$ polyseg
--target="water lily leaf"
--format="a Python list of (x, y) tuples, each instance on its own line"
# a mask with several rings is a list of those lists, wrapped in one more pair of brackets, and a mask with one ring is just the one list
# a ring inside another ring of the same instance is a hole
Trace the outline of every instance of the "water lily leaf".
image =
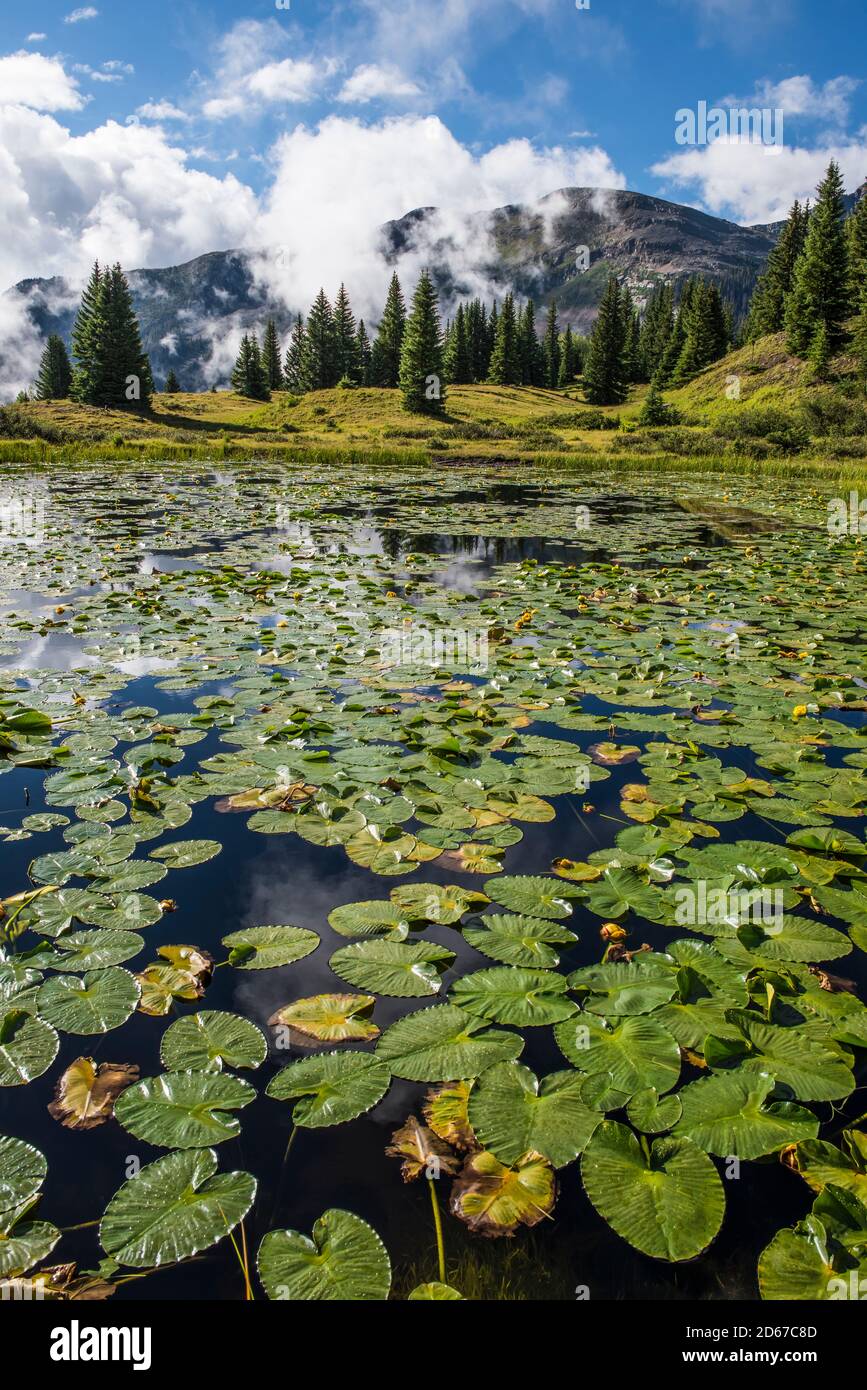
[(581, 1159), (581, 1176), (587, 1196), (597, 1211), (622, 1238), (648, 1256), (673, 1262), (692, 1259), (706, 1249), (720, 1231), (725, 1209), (725, 1196), (720, 1178), (709, 1156), (688, 1139), (667, 1137), (641, 1143), (627, 1126), (606, 1120), (596, 1131)]
[(569, 988), (583, 995), (583, 1007), (590, 1012), (610, 1016), (631, 1016), (651, 1013), (656, 1008), (669, 1002), (675, 993), (677, 981), (663, 962), (655, 962), (639, 958), (630, 962), (591, 965), (573, 972), (568, 978)]
[(505, 1164), (513, 1164), (530, 1152), (538, 1153), (558, 1169), (572, 1162), (585, 1147), (602, 1118), (601, 1114), (585, 1105), (581, 1099), (582, 1074), (574, 1071), (563, 1071), (548, 1076), (540, 1083), (529, 1069), (514, 1061), (496, 1064), (483, 1073), (471, 1091), (468, 1109), (470, 1123), (481, 1145)]
[(487, 1028), (484, 1021), (449, 1003), (422, 1009), (399, 1020), (388, 1028), (377, 1046), (377, 1055), (396, 1076), (409, 1080), (433, 1082), (476, 1077), (494, 1062), (516, 1058), (523, 1049), (523, 1039), (515, 1034)]
[(229, 1012), (203, 1010), (177, 1020), (166, 1030), (161, 1043), (160, 1058), (166, 1071), (196, 1071), (219, 1072), (225, 1066), (238, 1069), (257, 1069), (267, 1056), (267, 1042), (260, 1029), (248, 1019)]
[(312, 1239), (292, 1230), (271, 1231), (263, 1238), (258, 1257), (259, 1276), (270, 1300), (386, 1301), (391, 1285), (391, 1265), (386, 1249), (375, 1231), (357, 1215), (338, 1209), (325, 1211), (313, 1226)]
[(202, 998), (204, 987), (200, 980), (193, 972), (166, 964), (154, 963), (135, 977), (141, 992), (139, 1006), (140, 1012), (156, 1017), (168, 1015), (174, 998), (190, 1001)]
[(173, 1152), (142, 1168), (138, 1175), (126, 1182), (109, 1202), (100, 1223), (99, 1234), (101, 1245), (114, 1264), (143, 1268), (174, 1263), (212, 1247), (242, 1221), (252, 1206), (258, 1184), (249, 1172), (217, 1173), (218, 1159), (212, 1148), (191, 1152)]
[(24, 1141), (10, 1136), (0, 1135), (0, 1213), (31, 1202), (40, 1189), (48, 1171), (47, 1161), (41, 1152)]
[(328, 917), (329, 924), (336, 933), (348, 937), (385, 937), (390, 940), (403, 941), (409, 933), (410, 923), (407, 916), (393, 902), (372, 900), (346, 904), (332, 910)]
[(55, 1098), (48, 1106), (49, 1114), (67, 1128), (82, 1130), (99, 1127), (113, 1115), (115, 1101), (122, 1091), (139, 1080), (139, 1067), (134, 1064), (96, 1063), (90, 1057), (79, 1057), (66, 1068), (56, 1085)]
[(536, 1154), (512, 1166), (503, 1165), (491, 1152), (479, 1151), (468, 1156), (460, 1175), (453, 1183), (450, 1200), (450, 1211), (478, 1234), (490, 1237), (510, 1236), (521, 1225), (533, 1227), (551, 1213), (556, 1197), (556, 1181), (553, 1168)]
[(597, 880), (601, 877), (603, 870), (599, 866), (583, 862), (578, 862), (564, 858), (554, 859), (552, 866), (552, 872), (557, 876), (573, 882), (592, 882)]
[(410, 1116), (403, 1126), (393, 1132), (391, 1143), (386, 1147), (385, 1155), (402, 1159), (401, 1171), (404, 1182), (414, 1181), (422, 1176), (438, 1180), (442, 1175), (455, 1176), (460, 1168), (460, 1161), (446, 1144), (431, 1130), (419, 1122), (415, 1116)]
[(505, 876), (487, 881), (484, 888), (497, 903), (520, 915), (550, 920), (562, 920), (572, 915), (572, 908), (569, 900), (574, 890), (565, 889), (563, 883), (553, 878), (526, 876)]
[(468, 1102), (472, 1083), (465, 1081), (458, 1081), (429, 1090), (425, 1098), (423, 1112), (429, 1128), (441, 1139), (454, 1148), (461, 1150), (478, 1147), (468, 1116)]
[(844, 830), (830, 828), (808, 828), (797, 831), (787, 837), (786, 845), (824, 854), (863, 856), (867, 853), (867, 847), (852, 834)]
[(797, 1100), (812, 1101), (841, 1099), (851, 1093), (855, 1084), (851, 1068), (844, 1053), (807, 1036), (802, 1028), (781, 1027), (765, 1022), (758, 1016), (743, 1010), (729, 1010), (726, 1015), (727, 1021), (740, 1031), (744, 1042), (740, 1045), (709, 1035), (704, 1047), (705, 1058), (711, 1068), (724, 1068), (740, 1064), (753, 1070), (769, 1073), (790, 1090)]
[(267, 1094), (276, 1100), (297, 1100), (293, 1113), (293, 1124), (309, 1128), (317, 1128), (347, 1122), (367, 1112), (383, 1098), (390, 1084), (390, 1073), (387, 1066), (370, 1054), (353, 1051), (320, 1054), (302, 1059), (285, 1067), (272, 1079), (267, 1088)]
[(576, 935), (555, 922), (513, 914), (494, 914), (478, 919), (478, 925), (469, 925), (463, 930), (464, 939), (476, 949), (494, 959), (509, 965), (553, 969), (559, 964), (559, 956), (551, 947), (551, 943), (571, 945), (578, 941)]
[(163, 909), (159, 902), (146, 894), (130, 893), (118, 895), (113, 902), (104, 898), (105, 906), (94, 906), (89, 913), (88, 920), (98, 927), (109, 930), (122, 930), (139, 932), (161, 920)]
[(435, 1281), (418, 1285), (407, 1295), (407, 1301), (463, 1301), (463, 1295), (449, 1285)]
[(268, 1021), (271, 1027), (281, 1026), (289, 1029), (293, 1038), (302, 1045), (310, 1046), (314, 1042), (340, 1042), (349, 1040), (366, 1041), (379, 1037), (380, 1029), (368, 1019), (376, 1002), (375, 995), (345, 993), (341, 994), (322, 994), (295, 1001), (278, 1010)]
[(229, 963), (239, 969), (256, 970), (269, 969), (290, 964), (306, 957), (318, 947), (320, 939), (317, 933), (298, 927), (281, 925), (245, 928), (222, 938), (222, 943), (230, 948)]
[(165, 865), (154, 862), (129, 860), (124, 863), (111, 867), (111, 871), (94, 880), (94, 888), (100, 893), (113, 896), (133, 893), (160, 882), (166, 875), (168, 870)]
[(160, 1147), (183, 1149), (204, 1147), (236, 1137), (240, 1131), (239, 1120), (226, 1112), (243, 1108), (255, 1098), (256, 1092), (248, 1082), (229, 1075), (194, 1072), (169, 1072), (141, 1081), (124, 1091), (115, 1103), (115, 1116), (120, 1124), (137, 1138)]
[(455, 925), (467, 912), (477, 910), (491, 901), (485, 894), (452, 886), (446, 887), (430, 884), (412, 884), (392, 890), (391, 901), (403, 916), (411, 920), (437, 923), (441, 925)]
[(840, 932), (807, 918), (784, 913), (779, 920), (766, 922), (758, 921), (742, 924), (737, 930), (737, 937), (747, 950), (760, 958), (768, 960), (816, 962), (841, 958), (851, 952), (851, 942)]
[(0, 1278), (6, 1279), (24, 1274), (48, 1255), (61, 1238), (61, 1232), (53, 1224), (39, 1221), (24, 1221), (19, 1218), (29, 1210), (30, 1204), (26, 1204), (12, 1211), (0, 1212)]
[(846, 1130), (841, 1137), (841, 1148), (824, 1140), (811, 1139), (799, 1144), (796, 1153), (796, 1168), (813, 1191), (822, 1192), (830, 1183), (852, 1194), (867, 1207), (867, 1137), (862, 1131)]
[(68, 888), (42, 897), (33, 904), (35, 930), (53, 937), (69, 931), (75, 922), (93, 924), (93, 911), (110, 909), (111, 905), (105, 897), (90, 890)]
[(220, 853), (222, 847), (220, 843), (213, 840), (201, 839), (169, 843), (151, 851), (148, 858), (162, 861), (168, 869), (193, 867), (207, 862)]
[(26, 1010), (13, 1008), (0, 1013), (0, 1087), (25, 1085), (44, 1073), (53, 1063), (59, 1048), (58, 1035), (46, 1020), (30, 1015)]
[(329, 966), (336, 974), (358, 988), (373, 991), (381, 995), (406, 998), (436, 995), (440, 991), (443, 973), (455, 959), (454, 953), (431, 942), (422, 942), (409, 944), (390, 941), (372, 940), (341, 948), (330, 957)]
[(634, 745), (619, 745), (612, 742), (602, 742), (590, 746), (587, 751), (595, 763), (604, 766), (617, 766), (637, 760), (641, 755), (643, 749)]
[(68, 933), (55, 939), (54, 948), (57, 954), (56, 969), (75, 972), (82, 971), (101, 970), (113, 965), (117, 965), (137, 955), (144, 946), (143, 938), (132, 932), (97, 929)]
[(630, 1100), (626, 1108), (629, 1121), (633, 1127), (647, 1134), (661, 1134), (673, 1128), (681, 1117), (682, 1106), (679, 1094), (672, 1094), (661, 1096), (655, 1087), (649, 1087), (636, 1093)]
[(758, 1266), (759, 1293), (763, 1300), (778, 1301), (802, 1300), (817, 1301), (860, 1298), (863, 1278), (867, 1277), (867, 1260), (863, 1259), (856, 1266), (850, 1257), (839, 1267), (835, 1264), (827, 1234), (822, 1224), (811, 1216), (791, 1229), (780, 1231), (760, 1255)]
[(734, 1156), (750, 1161), (817, 1135), (820, 1123), (808, 1109), (790, 1102), (772, 1102), (767, 1099), (774, 1090), (774, 1077), (747, 1069), (705, 1076), (679, 1091), (683, 1115), (674, 1130), (675, 1137), (687, 1137), (707, 1152), (723, 1157)]
[(525, 1027), (543, 1026), (561, 1021), (577, 1011), (577, 1005), (567, 997), (568, 984), (564, 977), (547, 970), (541, 971), (515, 967), (491, 967), (464, 975), (451, 986), (449, 999), (467, 1012), (491, 1021)]
[(653, 1086), (663, 1095), (674, 1087), (679, 1077), (681, 1065), (680, 1050), (672, 1034), (652, 1017), (629, 1017), (614, 1021), (583, 1014), (555, 1027), (556, 1041), (567, 1060), (590, 1077), (601, 1075), (612, 1089), (622, 1093), (624, 1103), (639, 1091)]
[(635, 870), (611, 867), (605, 870), (601, 881), (588, 885), (586, 906), (593, 913), (608, 920), (616, 920), (630, 912), (651, 921), (661, 921), (664, 912), (663, 899), (653, 888), (646, 884)]

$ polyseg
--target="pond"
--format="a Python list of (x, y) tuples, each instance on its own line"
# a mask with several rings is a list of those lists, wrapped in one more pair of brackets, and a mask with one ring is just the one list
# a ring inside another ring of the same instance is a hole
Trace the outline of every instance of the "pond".
[[(96, 1282), (116, 1299), (461, 1297), (500, 1300), (825, 1298), (867, 1242), (865, 1102), (867, 900), (864, 552), (860, 538), (828, 536), (826, 497), (786, 480), (539, 470), (358, 471), (172, 465), (3, 473), (31, 529), (0, 537), (0, 895), (0, 1277), (62, 1297)], [(821, 1255), (801, 1223), (815, 1205), (826, 1237)]]

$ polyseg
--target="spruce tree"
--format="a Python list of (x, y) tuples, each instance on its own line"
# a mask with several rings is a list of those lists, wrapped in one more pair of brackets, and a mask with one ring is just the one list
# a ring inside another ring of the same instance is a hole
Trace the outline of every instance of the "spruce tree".
[(639, 425), (651, 427), (656, 426), (662, 426), (675, 422), (677, 418), (677, 412), (665, 402), (661, 392), (659, 373), (652, 377), (649, 391), (639, 416)]
[(751, 342), (764, 335), (780, 332), (784, 329), (786, 300), (793, 287), (796, 267), (804, 248), (810, 215), (808, 207), (803, 207), (795, 200), (785, 225), (769, 255), (765, 271), (758, 281), (748, 312), (745, 333), (746, 341)]
[(173, 369), (170, 369), (165, 381), (164, 390), (165, 394), (173, 394), (180, 391), (180, 387), (178, 379)]
[(383, 313), (373, 348), (372, 363), (373, 384), (392, 389), (399, 385), (402, 346), (406, 325), (406, 307), (403, 293), (398, 276), (394, 273), (391, 280)]
[(239, 395), (255, 400), (270, 400), (270, 390), (256, 334), (245, 334), (242, 339), (235, 365), (231, 378), (232, 385)]
[(487, 310), (478, 298), (470, 303), (466, 313), (466, 326), (470, 364), (470, 381), (477, 382), (486, 379), (489, 363), (486, 358), (487, 322)]
[(640, 331), (638, 349), (639, 369), (639, 381), (650, 381), (664, 357), (674, 329), (674, 298), (672, 286), (664, 283), (653, 290), (647, 303)]
[(710, 282), (695, 280), (685, 306), (682, 310), (685, 334), (681, 352), (672, 374), (673, 382), (684, 382), (724, 355), (728, 345), (727, 329), (722, 301), (718, 288)]
[(128, 284), (119, 263), (103, 272), (95, 267), (84, 297), (73, 337), (73, 348), (78, 360), (71, 391), (78, 400), (103, 407), (148, 406), (154, 389), (149, 361), (142, 347), (139, 327)]
[(591, 337), (584, 373), (584, 387), (587, 400), (594, 405), (620, 404), (627, 398), (627, 384), (625, 378), (624, 351), (626, 339), (626, 326), (623, 315), (621, 290), (616, 277), (612, 276), (609, 280), (601, 302)]
[(358, 366), (359, 382), (363, 387), (372, 385), (371, 372), (372, 349), (363, 319), (359, 319), (356, 337), (356, 354)]
[(76, 361), (71, 388), (71, 397), (82, 402), (89, 402), (95, 387), (95, 356), (97, 344), (105, 329), (102, 289), (103, 272), (96, 261), (84, 291), (72, 335), (72, 350)]
[(58, 335), (53, 334), (49, 337), (41, 359), (35, 390), (36, 399), (44, 400), (55, 399), (64, 399), (69, 397), (72, 378), (72, 370), (64, 342)]
[(567, 387), (573, 384), (577, 369), (576, 352), (571, 326), (567, 325), (565, 332), (561, 336), (560, 345), (560, 367), (558, 385), (562, 387)]
[(506, 385), (520, 385), (522, 380), (522, 368), (519, 350), (518, 327), (513, 296), (511, 292), (506, 297), (498, 319), (497, 332), (488, 375), (488, 381), (493, 384)]
[(862, 288), (867, 284), (867, 182), (860, 189), (857, 203), (846, 224), (850, 272), (850, 296), (852, 312), (859, 313)]
[(545, 368), (544, 355), (537, 331), (534, 301), (530, 299), (526, 304), (519, 320), (519, 349), (521, 364), (522, 384), (537, 387), (545, 385)]
[(444, 348), (444, 359), (446, 378), (450, 384), (460, 385), (469, 384), (472, 379), (471, 365), (466, 316), (463, 305), (459, 304), (448, 340)]
[(309, 390), (327, 389), (335, 386), (340, 378), (336, 330), (333, 312), (324, 290), (320, 289), (308, 315), (306, 327), (307, 353), (306, 372)]
[(640, 359), (639, 354), (640, 322), (629, 287), (624, 285), (621, 296), (621, 311), (623, 318), (624, 342), (624, 380), (630, 384), (640, 380)]
[(308, 356), (307, 337), (303, 317), (299, 315), (291, 334), (284, 364), (284, 382), (287, 389), (295, 394), (302, 394), (309, 389), (308, 372)]
[(357, 327), (345, 285), (341, 284), (334, 307), (335, 351), (335, 371), (338, 382), (344, 379), (359, 383), (361, 374), (358, 354)]
[(444, 414), (446, 394), (445, 390), (442, 335), (436, 292), (429, 273), (425, 269), (418, 283), (403, 336), (400, 361), (399, 381), (405, 408), (414, 412), (429, 414)]
[(852, 348), (856, 358), (860, 380), (867, 390), (867, 282), (865, 282), (861, 295), (859, 315), (856, 320), (853, 336)]
[(850, 309), (849, 270), (843, 183), (838, 165), (832, 160), (818, 191), (817, 202), (811, 216), (804, 249), (796, 267), (794, 286), (786, 304), (785, 325), (789, 350), (797, 356), (806, 357), (821, 324), (825, 326), (828, 352), (832, 354), (839, 348), (845, 336), (844, 324)]
[(544, 342), (545, 372), (545, 385), (550, 389), (556, 388), (559, 382), (560, 368), (560, 348), (556, 301), (552, 300), (548, 311)]
[(494, 300), (486, 325), (484, 348), (484, 374), (479, 377), (479, 381), (487, 381), (498, 330), (499, 314), (497, 302)]
[(281, 390), (284, 384), (281, 357), (281, 350), (276, 325), (273, 319), (268, 319), (266, 326), (262, 351), (262, 363), (270, 390), (274, 391)]

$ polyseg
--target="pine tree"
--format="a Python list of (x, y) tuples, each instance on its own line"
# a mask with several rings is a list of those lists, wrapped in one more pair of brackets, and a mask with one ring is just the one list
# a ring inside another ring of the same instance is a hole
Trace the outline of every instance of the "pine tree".
[(497, 323), (497, 334), (491, 359), (488, 377), (490, 383), (502, 385), (520, 385), (522, 380), (522, 369), (519, 351), (518, 327), (513, 296), (511, 292), (506, 297)]
[(672, 286), (664, 283), (654, 289), (647, 303), (640, 331), (638, 348), (639, 368), (639, 380), (650, 381), (663, 360), (674, 329), (674, 298)]
[(338, 382), (344, 379), (359, 383), (361, 374), (358, 355), (357, 327), (345, 286), (341, 284), (334, 306), (335, 350), (335, 370)]
[(335, 323), (332, 308), (322, 288), (320, 290), (308, 314), (306, 329), (307, 352), (306, 371), (308, 389), (313, 390), (327, 389), (335, 386), (340, 378)]
[(786, 223), (775, 245), (769, 255), (765, 271), (758, 281), (748, 312), (745, 333), (746, 341), (751, 342), (764, 335), (783, 331), (786, 301), (793, 288), (796, 267), (804, 248), (810, 215), (808, 206), (802, 207), (796, 199), (791, 209)]
[(273, 319), (268, 319), (266, 326), (262, 351), (262, 362), (270, 390), (275, 391), (283, 389), (284, 384), (281, 357), (281, 350), (276, 325)]
[(44, 400), (55, 399), (64, 399), (69, 397), (72, 378), (72, 370), (64, 342), (58, 335), (53, 334), (49, 337), (41, 359), (35, 392), (36, 399)]
[(414, 295), (411, 310), (407, 320), (401, 350), (399, 381), (405, 408), (414, 412), (430, 414), (444, 414), (445, 395), (442, 335), (436, 292), (429, 273), (425, 270), (420, 279)]
[(101, 293), (103, 273), (97, 261), (84, 291), (72, 335), (72, 350), (76, 361), (71, 389), (72, 398), (82, 402), (88, 402), (95, 387), (95, 373), (94, 360), (97, 344), (104, 331), (104, 312)]
[(164, 390), (165, 394), (173, 394), (180, 391), (180, 386), (176, 375), (173, 369), (170, 369), (165, 381)]
[(494, 301), (487, 320), (484, 349), (484, 358), (485, 364), (484, 375), (479, 377), (479, 381), (487, 381), (498, 330), (499, 318), (499, 309), (496, 301)]
[(576, 374), (577, 368), (576, 351), (571, 326), (567, 325), (565, 332), (561, 335), (560, 344), (560, 367), (558, 385), (562, 387), (567, 387), (573, 384)]
[(140, 330), (128, 284), (119, 263), (103, 272), (96, 266), (87, 287), (73, 335), (73, 348), (78, 362), (71, 387), (75, 398), (87, 403), (107, 407), (124, 407), (131, 404), (147, 409), (154, 389), (150, 363), (142, 348)]
[(399, 384), (402, 346), (406, 325), (406, 308), (404, 296), (397, 274), (393, 273), (373, 350), (372, 363), (372, 376), (375, 384), (387, 388), (396, 388)]
[(270, 390), (257, 338), (253, 335), (245, 334), (241, 342), (235, 366), (231, 378), (232, 385), (239, 395), (255, 400), (270, 400)]
[(519, 320), (518, 335), (522, 385), (538, 387), (545, 385), (545, 365), (543, 349), (538, 337), (534, 303), (531, 298), (526, 304)]
[(459, 304), (448, 340), (444, 347), (444, 360), (446, 377), (449, 383), (457, 385), (470, 384), (472, 376), (466, 317), (463, 305)]
[(852, 347), (857, 361), (860, 375), (862, 382), (867, 390), (867, 282), (865, 282), (861, 295), (860, 310), (855, 324)]
[(628, 287), (624, 285), (621, 296), (621, 312), (623, 317), (624, 337), (624, 378), (627, 383), (637, 382), (640, 378), (640, 359), (639, 354), (640, 320)]
[(616, 277), (611, 276), (602, 299), (591, 337), (584, 373), (584, 389), (588, 401), (596, 405), (621, 404), (627, 397), (627, 384), (625, 378), (624, 355), (626, 328), (623, 315), (621, 290)]
[(672, 374), (673, 382), (684, 382), (724, 355), (728, 346), (728, 334), (722, 300), (717, 286), (703, 280), (695, 280), (690, 294), (682, 310), (685, 334), (681, 352)]
[(658, 373), (652, 377), (649, 391), (639, 416), (639, 426), (663, 426), (675, 422), (677, 418), (677, 412), (665, 402), (661, 392), (660, 378)]
[(307, 337), (303, 318), (300, 314), (292, 330), (284, 364), (284, 382), (287, 389), (295, 394), (301, 395), (309, 389), (307, 370), (308, 358)]
[(867, 182), (859, 190), (858, 200), (853, 211), (847, 220), (846, 226), (850, 268), (850, 293), (852, 312), (859, 313), (862, 289), (867, 283)]
[(683, 283), (679, 302), (676, 309), (672, 326), (665, 349), (657, 366), (660, 376), (660, 384), (665, 385), (671, 382), (684, 349), (687, 333), (687, 326), (690, 316), (690, 306), (696, 282), (691, 279)]
[(818, 381), (826, 381), (828, 376), (831, 358), (831, 354), (827, 328), (824, 322), (820, 322), (812, 338), (809, 350), (809, 359), (813, 378)]
[(844, 218), (844, 188), (838, 164), (832, 160), (818, 191), (816, 206), (811, 216), (804, 249), (796, 267), (794, 286), (786, 304), (785, 325), (789, 350), (797, 356), (805, 357), (821, 324), (825, 326), (828, 352), (832, 354), (839, 348), (845, 336), (844, 324), (850, 308), (848, 249)]
[(550, 389), (556, 388), (559, 382), (560, 368), (560, 348), (556, 301), (552, 300), (548, 311), (544, 342), (545, 372), (545, 385)]
[(359, 382), (363, 387), (372, 385), (371, 372), (372, 350), (363, 319), (360, 319), (356, 336), (356, 348), (359, 376)]

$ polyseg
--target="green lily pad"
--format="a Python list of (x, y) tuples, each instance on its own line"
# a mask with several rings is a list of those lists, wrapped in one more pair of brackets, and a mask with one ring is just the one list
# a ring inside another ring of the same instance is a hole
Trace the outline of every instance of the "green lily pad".
[(602, 1118), (601, 1114), (585, 1105), (581, 1099), (582, 1075), (572, 1070), (549, 1075), (540, 1083), (529, 1069), (514, 1060), (495, 1064), (483, 1072), (470, 1093), (468, 1110), (470, 1123), (480, 1143), (504, 1164), (513, 1165), (529, 1152), (541, 1153), (556, 1169), (569, 1164), (583, 1151)]
[(367, 1112), (380, 1101), (388, 1089), (390, 1081), (389, 1067), (374, 1056), (363, 1052), (345, 1051), (314, 1055), (286, 1066), (272, 1079), (267, 1088), (267, 1094), (276, 1100), (297, 1100), (293, 1113), (293, 1123), (311, 1129), (347, 1122)]
[(115, 1119), (135, 1137), (157, 1146), (181, 1149), (205, 1147), (236, 1137), (240, 1131), (239, 1120), (227, 1112), (243, 1108), (255, 1098), (256, 1092), (249, 1083), (229, 1075), (200, 1072), (171, 1072), (143, 1080), (123, 1091), (115, 1103)]
[(255, 970), (269, 969), (290, 964), (309, 956), (318, 947), (320, 939), (317, 933), (299, 927), (282, 925), (245, 928), (222, 938), (223, 944), (230, 948), (229, 963), (238, 969)]
[(555, 878), (524, 876), (504, 876), (486, 881), (485, 890), (494, 901), (518, 915), (551, 920), (562, 920), (572, 915), (572, 908), (569, 900), (575, 891), (565, 887), (563, 882)]
[(31, 1202), (43, 1184), (48, 1170), (47, 1160), (39, 1150), (22, 1140), (10, 1136), (0, 1135), (0, 1213)]
[(455, 959), (454, 953), (431, 942), (422, 942), (409, 944), (391, 941), (372, 940), (357, 943), (340, 949), (332, 955), (329, 964), (334, 973), (360, 989), (373, 991), (381, 995), (406, 998), (436, 995), (440, 992), (443, 973)]
[(771, 1102), (768, 1098), (774, 1090), (774, 1079), (771, 1075), (745, 1070), (706, 1076), (683, 1088), (679, 1095), (682, 1107), (682, 1117), (674, 1130), (675, 1137), (687, 1137), (707, 1152), (723, 1157), (731, 1156), (752, 1160), (817, 1135), (820, 1123), (808, 1109), (790, 1102)]
[(219, 842), (205, 839), (169, 843), (151, 851), (149, 857), (161, 861), (169, 870), (196, 866), (207, 862), (216, 856), (223, 849)]
[(83, 976), (62, 975), (47, 981), (39, 988), (38, 1005), (40, 1017), (60, 1031), (88, 1035), (109, 1032), (125, 1023), (139, 1002), (140, 988), (133, 976), (119, 967), (86, 972)]
[(59, 1039), (54, 1029), (48, 1022), (25, 1011), (13, 1007), (0, 1014), (0, 1087), (23, 1086), (41, 1075), (50, 1067), (56, 1056), (59, 1048)]
[(553, 944), (572, 945), (578, 940), (577, 936), (556, 922), (513, 914), (495, 914), (479, 919), (479, 925), (469, 925), (463, 930), (464, 939), (477, 950), (504, 964), (542, 969), (554, 969), (559, 963), (559, 955), (551, 948)]
[(420, 1010), (399, 1020), (387, 1029), (377, 1046), (376, 1055), (395, 1075), (404, 1079), (428, 1082), (469, 1079), (477, 1076), (495, 1062), (517, 1058), (523, 1049), (523, 1039), (516, 1034), (487, 1028), (484, 1021), (449, 1003)]
[(240, 1069), (255, 1069), (266, 1059), (268, 1050), (266, 1040), (260, 1029), (247, 1019), (233, 1013), (203, 1010), (175, 1021), (166, 1031), (161, 1042), (160, 1059), (166, 1071), (220, 1071), (225, 1066)]
[(534, 1027), (559, 1022), (576, 1012), (577, 1006), (567, 995), (568, 984), (564, 977), (553, 972), (533, 970), (517, 967), (491, 967), (464, 975), (451, 986), (449, 999), (467, 1012), (491, 1021), (525, 1027)]
[(350, 1212), (334, 1209), (324, 1213), (314, 1224), (312, 1239), (296, 1231), (280, 1230), (270, 1232), (263, 1238), (258, 1257), (259, 1275), (269, 1299), (300, 1301), (386, 1301), (391, 1285), (391, 1267), (387, 1251), (374, 1230), (360, 1218)]

